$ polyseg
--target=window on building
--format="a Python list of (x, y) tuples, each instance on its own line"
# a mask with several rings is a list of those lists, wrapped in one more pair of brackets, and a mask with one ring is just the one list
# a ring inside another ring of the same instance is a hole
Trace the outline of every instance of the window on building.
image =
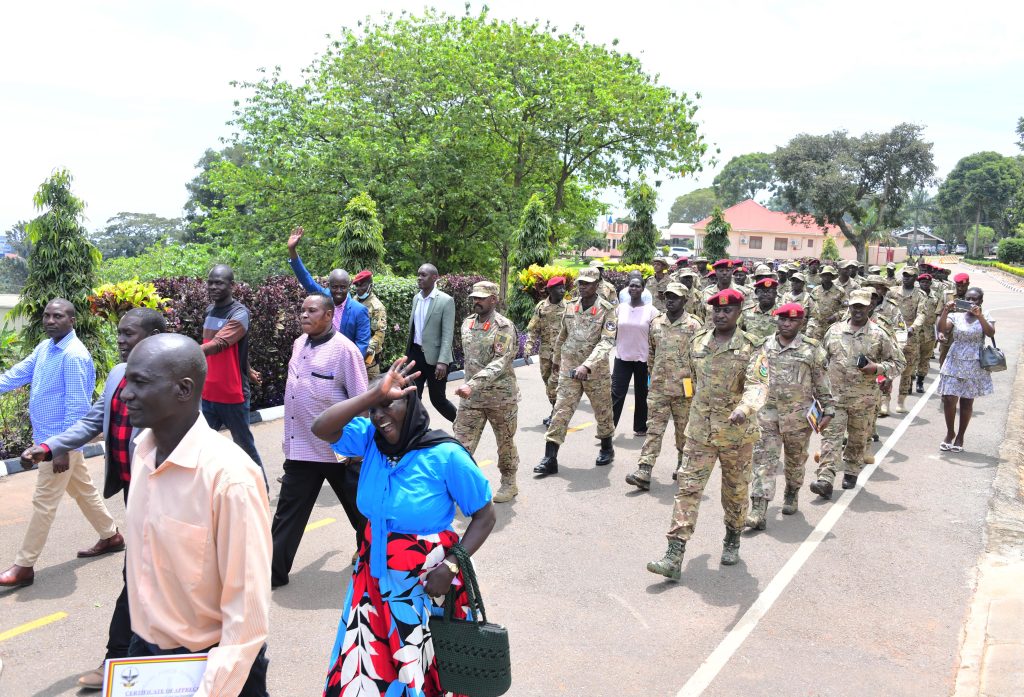
[(808, 241), (807, 239), (807, 246), (809, 249), (814, 247), (814, 241), (813, 239), (809, 239)]
[(748, 246), (751, 249), (762, 249), (762, 237), (758, 236), (751, 236), (748, 240), (749, 243)]
[(774, 241), (774, 251), (786, 251), (788, 248), (788, 238), (780, 237), (776, 237)]

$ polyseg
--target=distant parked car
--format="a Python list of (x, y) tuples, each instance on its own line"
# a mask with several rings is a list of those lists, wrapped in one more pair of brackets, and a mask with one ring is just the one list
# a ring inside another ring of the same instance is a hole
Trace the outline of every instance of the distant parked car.
[(693, 256), (692, 250), (686, 247), (671, 247), (670, 251), (670, 255), (672, 259), (677, 259), (681, 257), (688, 257)]
[(961, 254), (966, 254), (968, 250), (966, 245), (961, 243), (956, 246), (954, 250), (954, 254), (963, 255)]

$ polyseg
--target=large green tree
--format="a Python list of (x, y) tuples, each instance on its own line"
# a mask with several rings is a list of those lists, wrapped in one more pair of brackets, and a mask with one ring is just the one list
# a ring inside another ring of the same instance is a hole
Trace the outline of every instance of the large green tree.
[(121, 212), (109, 219), (102, 229), (89, 235), (90, 239), (100, 251), (104, 258), (136, 257), (158, 242), (162, 241), (166, 242), (180, 239), (183, 231), (183, 223), (181, 219), (164, 218), (153, 214)]
[(653, 219), (657, 206), (657, 196), (654, 188), (649, 185), (644, 178), (628, 187), (626, 194), (626, 203), (630, 211), (632, 220), (629, 229), (623, 238), (622, 253), (622, 261), (626, 264), (639, 264), (650, 263), (656, 252), (660, 235)]
[(542, 266), (551, 263), (553, 256), (553, 250), (551, 244), (551, 223), (543, 200), (539, 195), (535, 194), (530, 197), (522, 213), (515, 237), (512, 260), (513, 268), (522, 269), (534, 264)]
[(728, 207), (747, 199), (756, 199), (758, 195), (771, 189), (775, 181), (775, 175), (772, 156), (766, 153), (750, 153), (733, 157), (723, 168), (713, 181), (713, 187), (722, 205)]
[[(186, 228), (185, 239), (190, 242), (206, 240), (206, 220), (209, 215), (223, 208), (225, 195), (211, 186), (211, 171), (222, 163), (229, 163), (236, 167), (245, 167), (251, 164), (244, 147), (236, 143), (217, 151), (208, 148), (194, 166), (201, 171), (186, 186), (188, 197), (184, 207)], [(237, 214), (246, 214), (246, 210), (242, 208)]]
[(987, 151), (973, 154), (961, 159), (940, 186), (937, 199), (944, 224), (949, 228), (959, 231), (957, 238), (971, 239), (972, 254), (978, 254), (979, 236), (968, 232), (984, 224), (993, 228), (1001, 238), (1012, 234), (1017, 222), (1019, 208), (1024, 197), (1024, 171), (1018, 158), (1007, 157), (995, 152)]
[(221, 159), (210, 169), (210, 189), (219, 196), (219, 207), (203, 209), (207, 234), (279, 249), (289, 226), (300, 223), (317, 238), (337, 228), (342, 203), (356, 191), (367, 191), (378, 203), (390, 262), (398, 271), (409, 271), (428, 258), (444, 271), (460, 269), (506, 274), (519, 218), (531, 195), (541, 193), (556, 235), (566, 236), (592, 222), (600, 206), (598, 192), (623, 184), (630, 170), (662, 170), (682, 175), (699, 169), (706, 146), (694, 119), (696, 107), (691, 98), (658, 83), (635, 57), (586, 41), (580, 28), (561, 33), (551, 26), (494, 20), (485, 12), (455, 16), (428, 10), (422, 15), (384, 15), (355, 29), (343, 29), (297, 84), (286, 81), (275, 71), (259, 82), (240, 85), (249, 94), (236, 110), (234, 142), (251, 160), (241, 165)]
[(676, 198), (671, 207), (668, 216), (668, 221), (670, 225), (677, 222), (688, 223), (695, 223), (709, 216), (716, 205), (722, 204), (713, 188), (708, 187), (695, 190)]
[(27, 231), (28, 222), (22, 220), (11, 226), (6, 234), (7, 243), (15, 254), (27, 259), (31, 250), (31, 243)]
[(923, 140), (921, 127), (903, 122), (887, 133), (867, 133), (859, 137), (851, 137), (844, 130), (825, 135), (800, 134), (775, 152), (774, 161), (778, 182), (776, 190), (789, 209), (799, 214), (813, 216), (819, 226), (836, 225), (855, 248), (859, 259), (866, 260), (866, 245), (879, 231), (899, 226), (902, 210), (912, 191), (930, 183), (935, 170), (931, 144)]
[(76, 332), (102, 367), (104, 354), (98, 321), (90, 313), (87, 299), (96, 284), (96, 271), (101, 260), (100, 251), (89, 242), (81, 219), (85, 204), (71, 192), (72, 176), (67, 170), (58, 170), (42, 184), (32, 200), (41, 214), (27, 225), (27, 231), (33, 248), (28, 259), (28, 275), (19, 301), (9, 314), (28, 320), (22, 335), (26, 346), (33, 346), (46, 337), (41, 322), (43, 309), (50, 300), (61, 296), (73, 303), (77, 311)]

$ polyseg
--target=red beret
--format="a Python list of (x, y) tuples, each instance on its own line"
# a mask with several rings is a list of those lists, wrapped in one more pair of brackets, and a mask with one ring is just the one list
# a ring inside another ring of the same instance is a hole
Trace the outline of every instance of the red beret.
[(936, 264), (932, 264), (930, 265), (934, 272), (935, 271), (945, 271), (946, 269), (940, 265)]
[(684, 256), (677, 258), (676, 263), (674, 264), (678, 266), (679, 264), (688, 263), (688, 257)]
[(955, 283), (965, 282), (969, 282), (970, 278), (967, 273), (959, 273), (952, 278)]
[(744, 273), (748, 273), (750, 272), (749, 268), (744, 265), (740, 265), (736, 270)]
[(767, 277), (759, 280), (753, 285), (756, 287), (762, 287), (771, 288), (779, 285), (779, 281), (773, 278)]
[(787, 303), (774, 310), (772, 314), (775, 316), (783, 316), (791, 318), (803, 318), (805, 315), (805, 308), (799, 303), (792, 302), (794, 303)]
[(714, 270), (710, 270), (706, 275), (707, 278), (714, 278), (716, 275)]
[(357, 284), (372, 278), (372, 272), (368, 270), (364, 269), (359, 272), (353, 277), (352, 282)]
[(740, 305), (745, 301), (745, 296), (740, 292), (732, 288), (727, 288), (724, 290), (720, 291), (709, 298), (706, 304), (714, 306), (723, 306)]
[(712, 268), (716, 269), (723, 267), (730, 268), (733, 264), (732, 260), (726, 259), (720, 259), (712, 264)]
[(931, 280), (932, 278), (931, 274), (925, 273), (921, 274), (917, 277), (917, 281), (924, 280)]
[(546, 288), (550, 288), (560, 284), (564, 285), (566, 282), (566, 278), (559, 276), (550, 278), (546, 284)]

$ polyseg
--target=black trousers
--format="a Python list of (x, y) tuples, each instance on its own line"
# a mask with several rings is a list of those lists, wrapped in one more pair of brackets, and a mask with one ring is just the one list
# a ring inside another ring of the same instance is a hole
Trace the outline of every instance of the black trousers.
[[(126, 580), (126, 558), (123, 562), (122, 574), (123, 584), (120, 593), (116, 601), (109, 625), (105, 659), (122, 658), (129, 656), (129, 646), (132, 635)], [(127, 483), (123, 491), (125, 505), (127, 502), (128, 486)]]
[(633, 421), (633, 431), (642, 433), (647, 431), (648, 408), (647, 404), (648, 388), (648, 369), (646, 361), (625, 361), (615, 358), (613, 366), (612, 381), (612, 395), (613, 417), (614, 424), (617, 426), (624, 406), (631, 378), (634, 385), (635, 407)]
[(274, 586), (287, 584), (289, 574), (311, 512), (326, 479), (340, 501), (353, 528), (358, 549), (366, 524), (366, 518), (360, 513), (356, 504), (357, 488), (360, 469), (358, 462), (345, 464), (336, 462), (331, 463), (285, 460), (283, 465), (284, 473), (280, 494), (272, 525), (273, 551), (271, 581)]
[[(239, 697), (269, 697), (266, 685), (266, 678), (269, 661), (266, 656), (266, 643), (261, 648), (251, 668), (247, 679), (239, 693)], [(207, 653), (212, 647), (195, 652), (183, 647), (172, 649), (162, 649), (157, 645), (149, 643), (134, 633), (131, 639), (129, 657), (160, 656), (199, 653)]]
[(420, 377), (416, 379), (416, 383), (418, 394), (421, 399), (425, 384), (428, 389), (430, 401), (434, 407), (444, 418), (453, 423), (457, 414), (457, 409), (453, 403), (447, 399), (446, 392), (447, 378), (440, 380), (435, 379), (436, 365), (428, 365), (420, 344), (411, 343), (408, 353), (408, 358), (416, 362), (415, 370), (421, 371)]

